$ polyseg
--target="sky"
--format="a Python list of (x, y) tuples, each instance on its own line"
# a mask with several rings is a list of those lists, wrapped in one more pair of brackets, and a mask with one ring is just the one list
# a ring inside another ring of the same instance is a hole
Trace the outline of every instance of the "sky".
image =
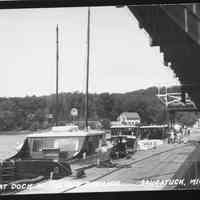
[[(55, 93), (56, 84), (56, 26), (58, 23), (59, 29), (59, 92), (64, 92), (85, 91), (87, 40), (87, 7), (81, 7), (79, 8), (49, 8), (1, 10), (0, 15), (0, 97), (6, 97), (39, 95), (47, 95)], [(136, 19), (127, 7), (117, 8), (113, 6), (109, 7), (91, 7), (90, 64), (90, 69), (89, 92), (102, 93), (100, 92), (119, 93), (129, 92), (139, 89), (144, 89), (153, 86), (166, 86), (177, 85), (179, 82), (171, 70), (163, 65), (163, 57), (159, 50), (159, 47), (150, 47), (150, 39), (147, 33), (139, 27)]]

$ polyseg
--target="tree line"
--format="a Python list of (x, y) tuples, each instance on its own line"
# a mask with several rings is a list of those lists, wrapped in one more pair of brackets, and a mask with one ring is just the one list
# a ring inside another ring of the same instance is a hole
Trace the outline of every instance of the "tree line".
[[(104, 126), (109, 127), (110, 121), (115, 121), (122, 112), (138, 112), (141, 118), (141, 122), (144, 124), (161, 124), (167, 122), (167, 117), (164, 105), (161, 102), (156, 95), (158, 90), (155, 86), (150, 88), (126, 93), (112, 93), (90, 94), (88, 99), (89, 103), (89, 111), (88, 109), (89, 120), (97, 121), (101, 121)], [(51, 94), (53, 95), (39, 97), (35, 96), (0, 98), (0, 131), (23, 130), (30, 130), (45, 129), (55, 124), (56, 104), (56, 94)], [(60, 93), (57, 106), (58, 110), (58, 120), (63, 123), (70, 122), (74, 120), (70, 114), (72, 108), (78, 108), (78, 116), (74, 119), (78, 121), (84, 120), (85, 112), (85, 94), (78, 92), (74, 92), (72, 93)], [(197, 113), (189, 113), (185, 112), (176, 114), (176, 121), (189, 126), (193, 125), (199, 116)], [(176, 87), (171, 87), (168, 91), (176, 92), (178, 88)]]

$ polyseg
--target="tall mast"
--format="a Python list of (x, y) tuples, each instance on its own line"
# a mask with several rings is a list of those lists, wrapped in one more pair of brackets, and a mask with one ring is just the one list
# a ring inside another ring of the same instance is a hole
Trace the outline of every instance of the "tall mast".
[(59, 57), (59, 40), (58, 35), (59, 33), (58, 26), (57, 24), (56, 31), (56, 127), (58, 124), (58, 71)]
[(88, 93), (89, 77), (89, 58), (90, 54), (89, 56), (90, 50), (90, 9), (88, 6), (88, 19), (87, 34), (87, 62), (86, 77), (86, 92), (85, 107), (85, 125), (87, 131), (88, 129)]

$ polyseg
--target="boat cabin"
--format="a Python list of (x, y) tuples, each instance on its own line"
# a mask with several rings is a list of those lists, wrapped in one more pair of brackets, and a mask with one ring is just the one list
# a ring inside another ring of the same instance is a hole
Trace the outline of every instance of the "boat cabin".
[(122, 125), (115, 125), (111, 126), (111, 135), (114, 136), (127, 135), (131, 135), (129, 136), (134, 135), (136, 136), (139, 128), (140, 127), (133, 125), (126, 125), (120, 124)]
[(136, 146), (137, 148), (136, 141), (136, 136), (122, 135), (118, 135), (120, 136), (113, 136), (109, 139), (111, 142), (113, 146), (111, 155), (113, 159), (116, 158), (122, 158), (126, 156), (127, 154), (136, 152)]
[[(39, 176), (43, 176), (46, 178), (50, 178), (52, 173), (54, 178), (60, 178), (66, 176), (71, 175), (74, 168), (71, 168), (72, 165), (77, 167), (77, 169), (81, 168), (84, 165), (92, 165), (96, 164), (98, 158), (102, 162), (106, 161), (110, 159), (110, 153), (112, 146), (107, 145), (105, 138), (105, 132), (97, 130), (87, 130), (89, 131), (80, 130), (74, 127), (54, 127), (51, 131), (40, 133), (36, 133), (28, 135), (24, 141), (24, 143), (18, 153), (10, 158), (6, 159), (3, 165), (12, 165), (15, 172), (11, 180), (7, 180), (6, 176), (1, 182), (7, 182), (14, 181), (20, 179), (25, 179), (34, 178)], [(5, 171), (7, 170), (5, 167)]]
[(138, 136), (137, 146), (137, 150), (144, 150), (156, 148), (164, 143), (164, 141), (168, 136), (168, 129), (169, 131), (168, 125), (151, 125), (147, 126), (141, 126), (140, 129)]
[(56, 159), (67, 160), (75, 158), (80, 158), (84, 156), (82, 155), (88, 156), (93, 154), (97, 152), (98, 148), (106, 145), (105, 137), (105, 133), (103, 131), (93, 130), (86, 131), (80, 130), (76, 127), (53, 127), (51, 131), (47, 132), (31, 134), (27, 136), (21, 150), (18, 153), (15, 157), (22, 159)]
[(140, 130), (138, 135), (139, 139), (143, 140), (144, 139), (158, 139), (162, 140), (167, 138), (168, 136), (168, 132), (169, 128), (168, 125), (149, 125), (147, 126), (141, 126), (139, 130)]

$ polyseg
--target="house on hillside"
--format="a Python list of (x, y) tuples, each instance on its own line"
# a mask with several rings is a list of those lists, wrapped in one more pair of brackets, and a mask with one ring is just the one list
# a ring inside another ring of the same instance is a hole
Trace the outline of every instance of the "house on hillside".
[(120, 126), (121, 124), (121, 122), (119, 121), (111, 121), (110, 123), (111, 127), (114, 126)]
[(194, 123), (193, 128), (200, 128), (200, 118), (198, 120), (197, 118), (195, 125)]
[(121, 113), (117, 119), (117, 121), (118, 121), (122, 124), (131, 125), (135, 125), (140, 123), (141, 121), (141, 119), (138, 113), (136, 112), (124, 112), (122, 113)]

